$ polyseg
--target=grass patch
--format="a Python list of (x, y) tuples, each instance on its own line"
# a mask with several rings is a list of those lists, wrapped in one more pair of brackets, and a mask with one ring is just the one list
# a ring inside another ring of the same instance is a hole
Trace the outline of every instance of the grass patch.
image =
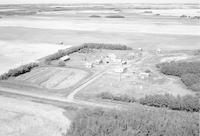
[(90, 110), (85, 109), (80, 111), (75, 118), (72, 123), (71, 127), (66, 135), (67, 136), (199, 136), (199, 115), (196, 113), (177, 112), (173, 111), (169, 112), (166, 110), (157, 109), (159, 110), (151, 109), (140, 108), (138, 109), (124, 111), (110, 110), (108, 111), (100, 109)]

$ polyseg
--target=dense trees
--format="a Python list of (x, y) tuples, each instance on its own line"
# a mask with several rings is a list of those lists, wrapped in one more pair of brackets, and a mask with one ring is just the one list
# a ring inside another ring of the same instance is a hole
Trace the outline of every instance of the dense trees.
[(47, 62), (54, 60), (56, 60), (66, 55), (69, 55), (75, 52), (77, 52), (82, 49), (86, 48), (95, 49), (102, 49), (117, 50), (131, 50), (131, 48), (126, 46), (127, 45), (116, 44), (112, 44), (96, 43), (85, 43), (79, 46), (72, 47), (64, 50), (60, 50), (56, 53), (46, 57), (45, 60)]
[(161, 72), (167, 75), (179, 76), (185, 85), (189, 88), (195, 91), (200, 91), (200, 85), (199, 87), (200, 79), (200, 63), (199, 61), (197, 62), (176, 62), (164, 63), (157, 65)]
[(176, 110), (181, 110), (185, 111), (196, 112), (200, 111), (200, 105), (199, 98), (197, 96), (187, 95), (181, 97), (179, 96), (176, 97), (168, 94), (164, 94), (166, 95), (149, 95), (139, 99), (139, 103), (145, 105), (157, 107), (165, 107), (169, 109)]
[(15, 77), (25, 73), (28, 72), (32, 71), (30, 70), (32, 69), (38, 66), (40, 66), (36, 63), (32, 63), (24, 65), (23, 65), (17, 68), (9, 70), (8, 72), (0, 76), (0, 80), (5, 80), (11, 77)]
[(81, 110), (76, 117), (72, 123), (71, 127), (68, 131), (68, 134), (65, 136), (199, 136), (199, 117), (197, 113), (192, 113), (173, 111), (169, 111), (162, 109), (150, 109), (140, 107), (133, 110), (120, 111), (116, 110), (104, 110), (100, 109), (92, 110)]
[(167, 108), (173, 110), (178, 110), (185, 111), (196, 112), (200, 111), (200, 102), (198, 97), (196, 96), (188, 95), (180, 97), (180, 96), (175, 97), (175, 96), (168, 94), (163, 95), (159, 94), (157, 95), (147, 95), (144, 97), (137, 100), (133, 97), (126, 95), (114, 95), (110, 93), (106, 92), (104, 92), (96, 96), (102, 99), (113, 100), (113, 101), (130, 102), (128, 103), (136, 102), (141, 104), (144, 105), (156, 107)]

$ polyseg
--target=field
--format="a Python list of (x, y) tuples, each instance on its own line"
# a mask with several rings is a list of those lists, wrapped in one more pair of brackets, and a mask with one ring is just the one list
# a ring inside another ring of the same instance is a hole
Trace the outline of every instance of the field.
[(70, 127), (69, 126), (70, 122), (63, 114), (64, 110), (63, 109), (48, 105), (31, 102), (27, 102), (26, 100), (11, 98), (9, 98), (2, 96), (0, 98), (0, 125), (1, 123), (0, 130), (0, 135), (3, 136), (34, 136), (32, 135), (42, 136), (46, 135), (51, 136), (60, 136), (61, 133), (65, 133), (66, 131), (66, 126)]
[(87, 77), (87, 72), (77, 69), (69, 68), (65, 68), (49, 67), (45, 67), (43, 68), (38, 68), (31, 71), (30, 73), (24, 74), (21, 76), (16, 77), (15, 80), (19, 80), (23, 82), (26, 82), (32, 84), (37, 85), (40, 87), (50, 89), (65, 89), (71, 87), (79, 82), (86, 77)]
[[(1, 35), (0, 36), (0, 46), (4, 47), (3, 51), (0, 52), (0, 58), (2, 65), (0, 69), (0, 73), (6, 72), (9, 69), (34, 60), (57, 51), (59, 49), (71, 46), (75, 46), (87, 42), (118, 43), (126, 44), (134, 48), (138, 48), (142, 47), (148, 49), (164, 48), (173, 50), (182, 49), (197, 49), (199, 44), (199, 23), (197, 19), (180, 18), (177, 16), (169, 16), (165, 14), (158, 16), (154, 16), (154, 13), (150, 14), (144, 14), (145, 10), (138, 9), (136, 10), (128, 9), (126, 5), (102, 5), (100, 4), (97, 9), (92, 6), (88, 6), (88, 8), (80, 8), (80, 4), (73, 7), (60, 7), (60, 5), (55, 5), (55, 7), (51, 5), (40, 6), (28, 5), (1, 7), (4, 12), (0, 12), (1, 19), (0, 26)], [(40, 10), (41, 12), (27, 16), (19, 14), (18, 16), (14, 16), (18, 10), (21, 12), (30, 11), (30, 6), (34, 6), (31, 9), (34, 12)], [(115, 11), (110, 7), (114, 7), (117, 9), (121, 9), (120, 15), (126, 16), (124, 18), (105, 18), (105, 16), (114, 15), (118, 15), (120, 11)], [(176, 13), (174, 10), (169, 8), (167, 4), (162, 6), (168, 8), (165, 11), (170, 13), (170, 15)], [(195, 13), (196, 16), (196, 9), (191, 10), (187, 9), (183, 14)], [(89, 18), (92, 14), (102, 16), (102, 18)], [(15, 50), (15, 52), (8, 52), (9, 48)], [(58, 44), (63, 41), (64, 47)], [(153, 5), (151, 5), (153, 9), (159, 10)], [(6, 15), (7, 12), (12, 12), (8, 15)], [(50, 49), (46, 52), (45, 48)], [(6, 55), (9, 53), (13, 55)]]
[[(59, 49), (67, 48), (67, 46), (58, 45), (54, 44), (42, 43), (39, 44), (22, 42), (16, 41), (1, 41), (0, 39), (0, 49), (1, 47), (0, 54), (0, 63), (1, 61), (0, 74), (1, 74), (8, 71), (8, 69), (14, 68), (19, 66), (25, 64), (36, 61), (36, 60), (41, 58), (47, 55), (51, 54), (55, 52)], [(48, 48), (48, 50), (45, 49)]]

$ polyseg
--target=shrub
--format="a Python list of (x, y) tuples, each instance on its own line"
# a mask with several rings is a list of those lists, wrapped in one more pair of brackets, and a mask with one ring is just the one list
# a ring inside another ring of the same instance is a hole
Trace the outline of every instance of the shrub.
[(96, 96), (102, 99), (106, 99), (115, 101), (128, 102), (133, 103), (131, 102), (136, 102), (135, 98), (127, 95), (114, 95), (108, 92), (103, 92), (99, 94)]
[(115, 96), (114, 95), (113, 100), (124, 102), (128, 102), (131, 103), (136, 102), (135, 98), (127, 95), (117, 95), (119, 96)]
[(69, 130), (66, 136), (137, 136), (194, 136), (199, 136), (199, 115), (196, 113), (189, 113), (173, 111), (169, 112), (168, 111), (159, 109), (160, 110), (142, 108), (138, 108), (138, 109), (122, 111), (112, 110), (107, 110), (100, 109), (90, 110), (84, 109), (79, 111), (77, 115), (73, 121)]
[(5, 80), (11, 77), (15, 77), (25, 73), (28, 72), (32, 71), (30, 70), (32, 69), (39, 66), (39, 64), (37, 63), (32, 63), (24, 65), (23, 65), (17, 68), (9, 70), (8, 72), (0, 76), (0, 80)]

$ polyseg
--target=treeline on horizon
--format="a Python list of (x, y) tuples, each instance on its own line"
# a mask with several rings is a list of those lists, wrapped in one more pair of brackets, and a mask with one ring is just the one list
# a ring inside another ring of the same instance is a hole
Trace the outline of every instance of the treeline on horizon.
[(56, 53), (48, 56), (46, 58), (45, 56), (45, 61), (47, 62), (51, 61), (56, 60), (64, 56), (69, 55), (75, 52), (77, 52), (82, 49), (86, 48), (95, 49), (101, 49), (116, 50), (131, 50), (133, 49), (125, 45), (121, 44), (111, 44), (107, 43), (109, 44), (103, 43), (84, 43), (84, 44), (77, 46), (72, 47), (64, 50), (60, 50)]

